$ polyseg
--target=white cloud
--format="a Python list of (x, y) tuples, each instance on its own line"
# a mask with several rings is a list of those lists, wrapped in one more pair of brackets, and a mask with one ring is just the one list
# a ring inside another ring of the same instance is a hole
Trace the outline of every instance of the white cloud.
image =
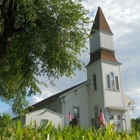
[[(134, 98), (140, 98), (140, 88), (136, 88), (138, 89), (132, 89), (128, 92), (126, 92), (126, 94)], [(139, 104), (139, 106), (140, 106), (140, 105)]]
[(48, 89), (43, 89), (44, 87), (41, 89), (42, 93), (40, 94), (35, 95), (28, 99), (28, 100), (30, 103), (30, 105), (34, 104), (43, 100), (46, 98), (47, 98), (55, 94), (53, 92), (52, 94), (49, 90), (48, 92)]

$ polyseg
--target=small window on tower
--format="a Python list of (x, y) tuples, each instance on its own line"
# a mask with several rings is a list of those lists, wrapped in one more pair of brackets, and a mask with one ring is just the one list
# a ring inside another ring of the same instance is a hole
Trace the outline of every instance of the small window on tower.
[(107, 84), (107, 88), (110, 89), (110, 75), (107, 74), (106, 76)]
[(119, 87), (118, 76), (115, 76), (115, 79), (116, 89), (119, 90)]
[(114, 75), (111, 71), (110, 77), (111, 75), (111, 87), (114, 91), (115, 87), (114, 80)]
[(112, 72), (106, 75), (106, 85), (108, 90), (120, 91), (119, 90), (119, 81), (118, 76), (114, 76), (116, 75)]
[(94, 90), (97, 90), (97, 85), (96, 78), (96, 74), (93, 75), (93, 80)]

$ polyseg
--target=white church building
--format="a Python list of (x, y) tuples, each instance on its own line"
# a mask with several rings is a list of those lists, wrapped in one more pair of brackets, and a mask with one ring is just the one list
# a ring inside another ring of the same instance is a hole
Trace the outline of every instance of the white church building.
[(63, 115), (64, 117), (64, 124), (69, 124), (67, 117), (70, 112), (72, 118), (79, 118), (79, 125), (85, 125), (88, 129), (91, 125), (98, 129), (101, 124), (98, 119), (100, 111), (100, 107), (102, 109), (104, 116), (106, 125), (109, 123), (116, 125), (119, 129), (123, 129), (129, 131), (131, 126), (131, 122), (129, 112), (129, 106), (135, 103), (131, 99), (123, 93), (122, 86), (121, 73), (120, 69), (121, 63), (116, 60), (115, 55), (115, 51), (113, 43), (113, 34), (110, 28), (100, 7), (99, 6), (95, 18), (95, 22), (92, 27), (91, 34), (92, 38), (90, 40), (90, 60), (87, 66), (86, 65), (87, 71), (87, 81), (81, 83), (63, 91), (45, 99), (33, 105), (34, 108), (29, 109), (31, 112), (46, 108), (53, 111)]

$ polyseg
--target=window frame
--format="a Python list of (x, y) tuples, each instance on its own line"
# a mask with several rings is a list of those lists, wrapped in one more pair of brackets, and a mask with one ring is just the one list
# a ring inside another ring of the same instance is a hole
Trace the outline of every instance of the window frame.
[[(80, 107), (75, 106), (73, 107), (73, 118), (76, 118), (80, 120)], [(78, 117), (75, 117), (74, 109), (78, 109)], [(78, 118), (79, 117), (79, 118)]]
[(106, 83), (107, 89), (111, 89), (110, 79), (110, 75), (108, 74), (106, 74)]
[(116, 90), (120, 90), (119, 87), (119, 80), (118, 76), (115, 76), (115, 88)]
[[(105, 74), (106, 80), (106, 88), (107, 90), (120, 91), (119, 80), (119, 76), (115, 75), (114, 72), (111, 71), (111, 72)], [(112, 81), (111, 80), (111, 76), (114, 76), (112, 77), (113, 79), (113, 81)], [(113, 85), (113, 84), (114, 83), (114, 84), (114, 88)], [(116, 79), (117, 77), (117, 81)], [(113, 83), (112, 83), (110, 82), (113, 82)]]
[[(44, 126), (43, 125), (47, 126), (47, 125), (49, 121), (48, 119), (40, 119), (40, 126)], [(48, 121), (46, 122), (44, 123), (44, 121)]]
[(112, 72), (110, 72), (110, 77), (111, 89), (114, 90), (115, 90), (115, 84), (114, 73)]
[(94, 90), (97, 90), (97, 81), (96, 74), (93, 74), (93, 82)]

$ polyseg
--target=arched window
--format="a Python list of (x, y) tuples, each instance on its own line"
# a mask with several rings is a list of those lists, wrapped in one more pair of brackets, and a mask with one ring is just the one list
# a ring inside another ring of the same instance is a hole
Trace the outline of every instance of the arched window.
[(112, 71), (110, 74), (106, 74), (106, 83), (107, 89), (116, 90), (118, 91), (119, 89), (119, 81), (118, 76), (114, 75), (114, 74)]
[(97, 90), (97, 85), (96, 78), (96, 74), (94, 74), (93, 77), (93, 82), (94, 90)]
[(115, 89), (114, 79), (114, 75), (112, 71), (110, 74), (111, 86), (112, 89)]

